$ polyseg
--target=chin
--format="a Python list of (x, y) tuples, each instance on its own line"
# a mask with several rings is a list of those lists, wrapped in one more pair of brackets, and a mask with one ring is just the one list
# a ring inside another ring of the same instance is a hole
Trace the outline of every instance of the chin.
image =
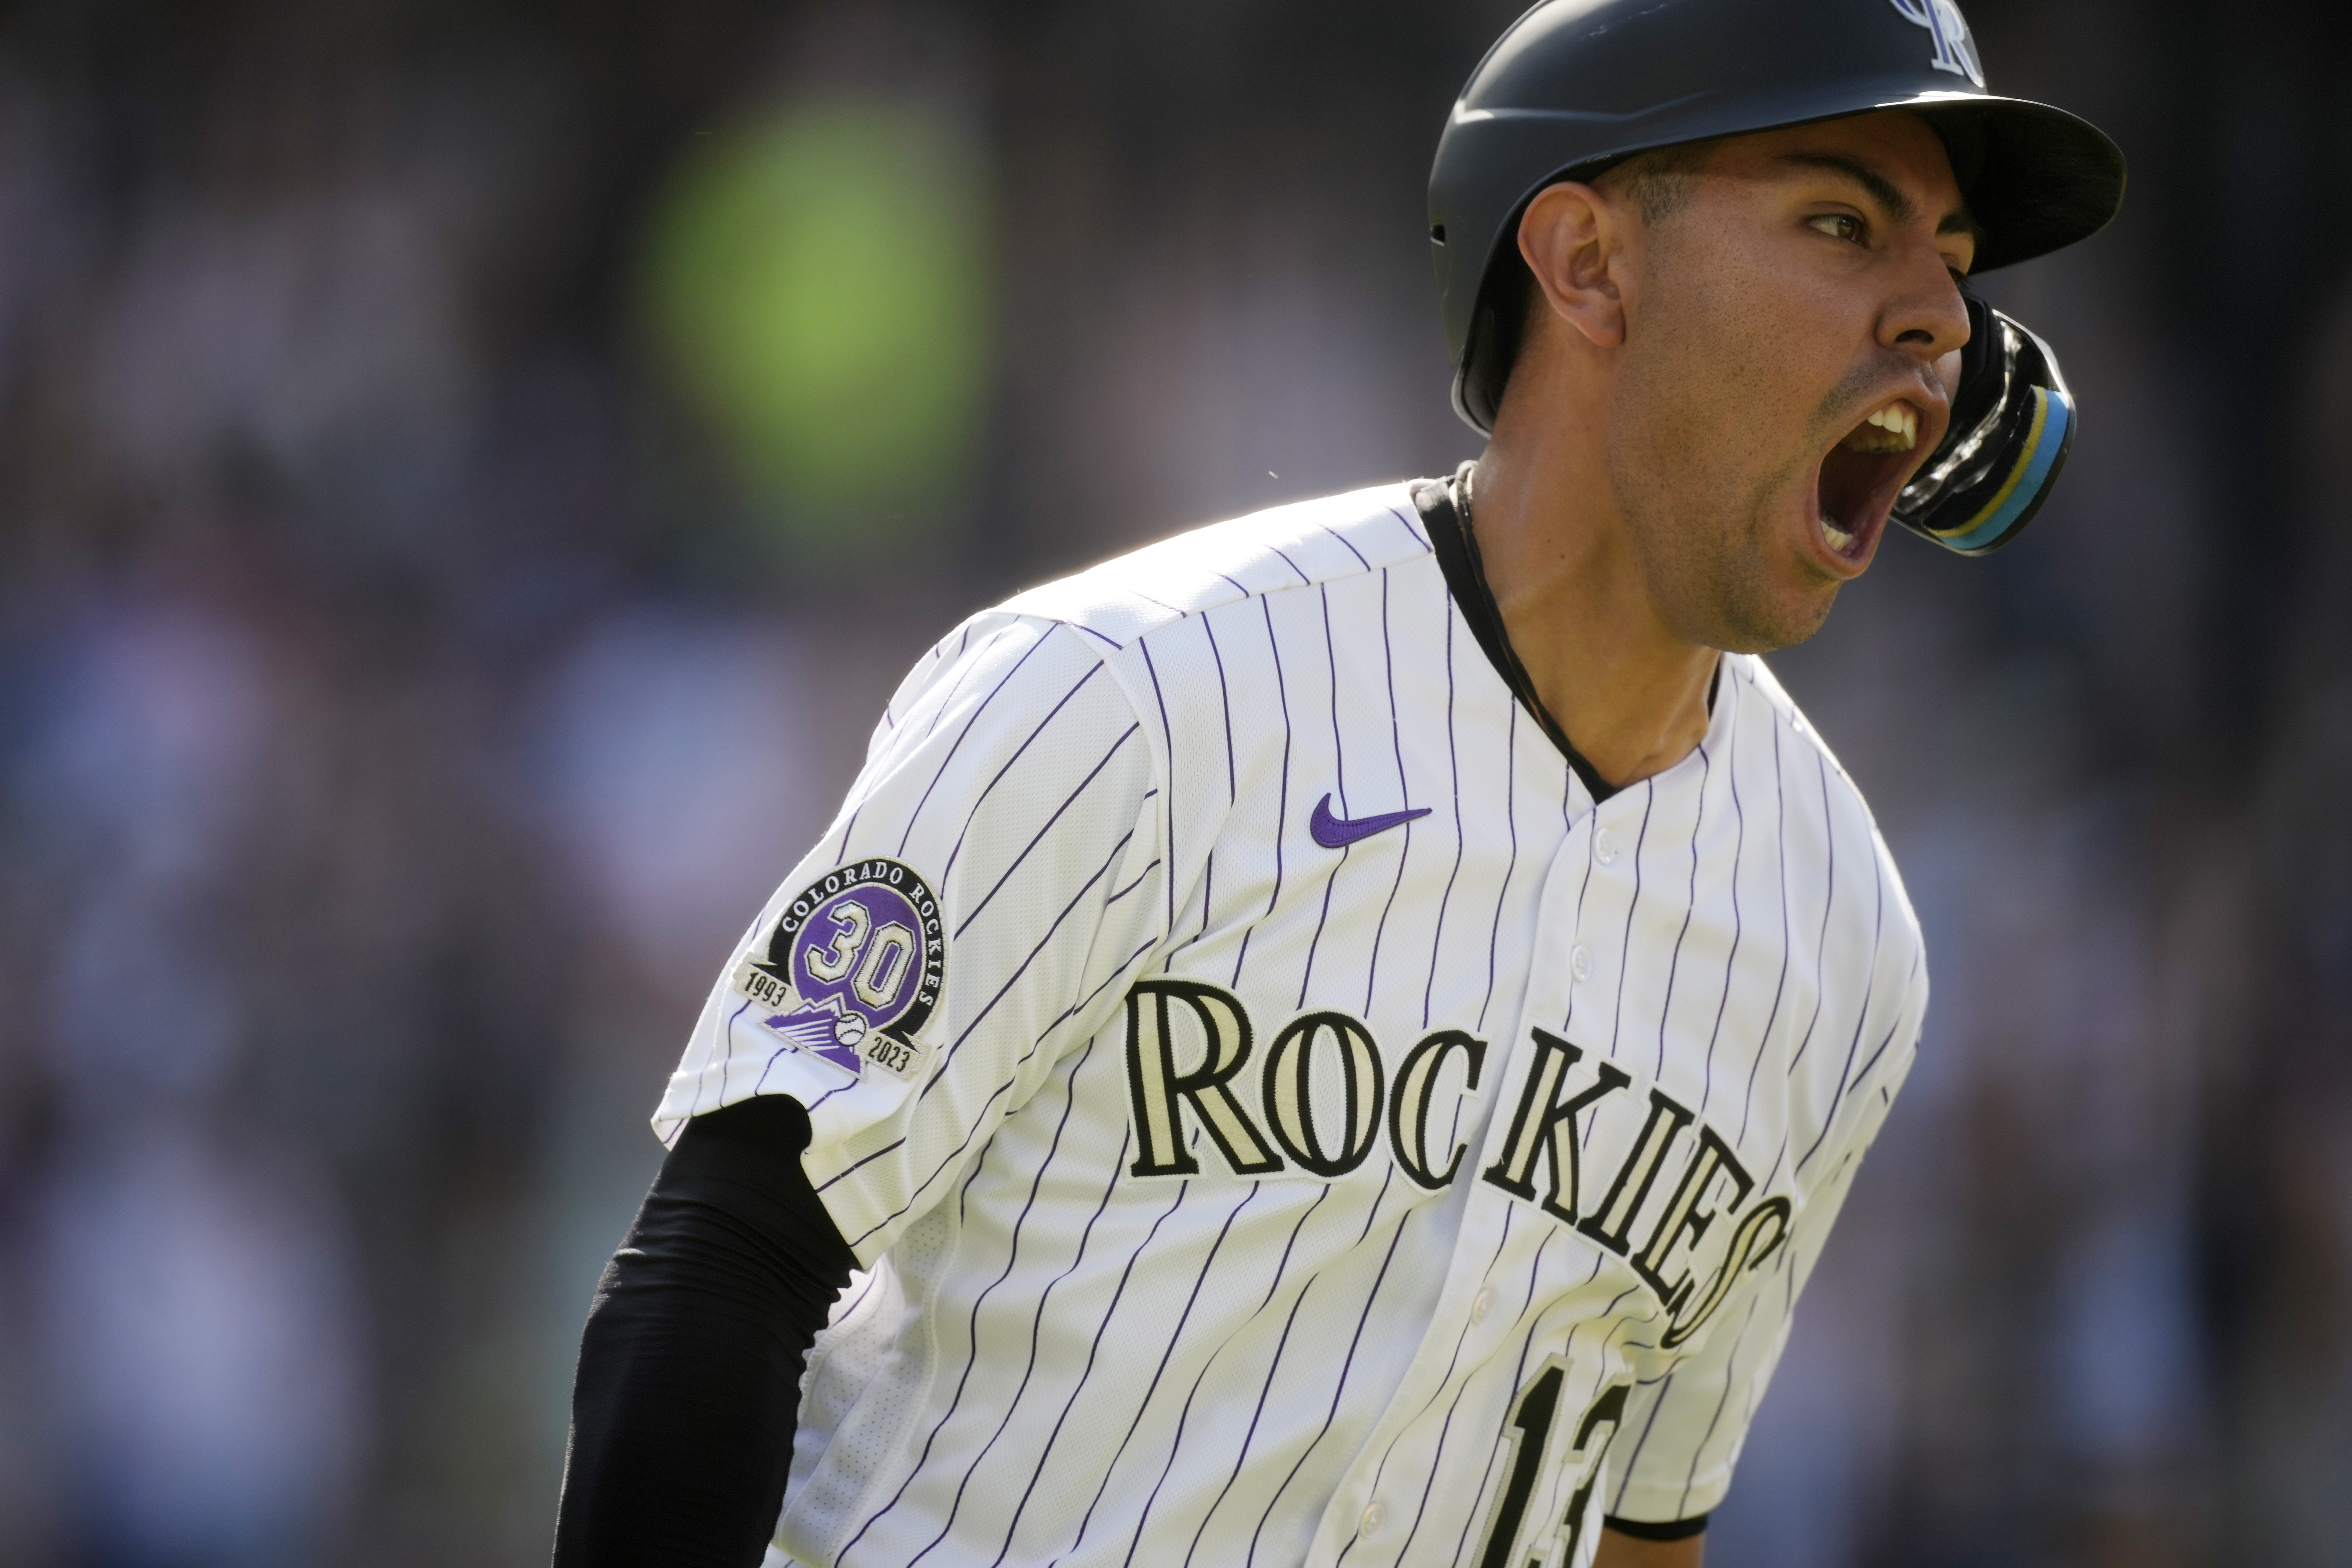
[(1686, 513), (1672, 527), (1641, 527), (1633, 531), (1656, 603), (1670, 631), (1685, 644), (1734, 653), (1765, 653), (1803, 642), (1817, 633), (1830, 614), (1842, 584), (1861, 572), (1867, 561), (1827, 565), (1812, 557), (1810, 533), (1791, 544), (1786, 491), (1771, 499), (1758, 497), (1741, 518)]
[(1800, 644), (1812, 637), (1827, 621), (1841, 585), (1835, 582), (1802, 587), (1783, 586), (1775, 591), (1763, 588), (1756, 579), (1750, 579), (1717, 596), (1705, 632), (1685, 639), (1728, 653), (1762, 654)]

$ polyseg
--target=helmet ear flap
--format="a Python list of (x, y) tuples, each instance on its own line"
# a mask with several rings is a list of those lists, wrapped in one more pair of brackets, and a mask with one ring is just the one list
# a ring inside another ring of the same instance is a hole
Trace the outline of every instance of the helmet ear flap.
[(1972, 334), (1962, 353), (1960, 384), (1955, 389), (1952, 421), (1942, 442), (1896, 500), (1892, 514), (1902, 525), (1956, 552), (1970, 556), (1990, 553), (2019, 536), (2052, 490), (2071, 447), (2078, 417), (2076, 405), (2048, 344), (2020, 323), (1965, 290)]
[(1456, 414), (1482, 434), (1491, 435), (1508, 381), (1520, 352), (1534, 279), (1515, 245), (1498, 248), (1479, 292), (1462, 363), (1454, 380), (1454, 397)]

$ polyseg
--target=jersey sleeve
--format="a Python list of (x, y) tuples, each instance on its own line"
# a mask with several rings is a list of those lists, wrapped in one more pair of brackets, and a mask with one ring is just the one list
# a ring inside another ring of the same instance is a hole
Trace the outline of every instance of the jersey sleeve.
[(789, 1094), (808, 1108), (813, 1134), (803, 1165), (845, 1240), (867, 1266), (941, 1196), (1005, 1116), (1037, 1092), (1066, 1052), (1093, 1037), (1165, 931), (1158, 753), (1114, 673), (1075, 629), (1045, 619), (996, 613), (978, 618), (916, 667), (877, 725), (866, 765), (829, 831), (784, 879), (721, 973), (654, 1120), (666, 1142), (692, 1117), (759, 1094)]
[(1906, 984), (1892, 991), (1883, 1047), (1853, 1083), (1799, 1181), (1804, 1200), (1787, 1244), (1762, 1261), (1747, 1289), (1727, 1302), (1694, 1352), (1655, 1379), (1637, 1384), (1629, 1397), (1622, 1440), (1612, 1455), (1606, 1513), (1612, 1518), (1659, 1523), (1698, 1518), (1718, 1507), (1727, 1492), (1748, 1428), (1785, 1348), (1796, 1305), (1832, 1231), (1864, 1154), (1875, 1137), (1914, 1059), (1927, 1002), (1925, 965), (1914, 963)]

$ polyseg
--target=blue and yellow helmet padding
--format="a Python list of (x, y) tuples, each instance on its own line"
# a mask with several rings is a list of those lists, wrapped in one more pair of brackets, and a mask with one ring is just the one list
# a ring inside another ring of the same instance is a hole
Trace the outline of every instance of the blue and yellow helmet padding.
[(2014, 540), (2041, 508), (2063, 466), (2079, 418), (2078, 407), (2048, 345), (2030, 330), (1973, 296), (1968, 298), (1972, 331), (1953, 401), (1954, 417), (1944, 439), (1897, 499), (1893, 516), (1906, 527), (1954, 552), (1973, 556), (1989, 553)]
[(1964, 554), (1982, 554), (2009, 542), (2042, 501), (2071, 443), (2074, 424), (2073, 399), (2064, 390), (2035, 386), (2028, 388), (2034, 401), (2034, 411), (2021, 451), (1999, 489), (1978, 514), (1948, 531), (1937, 531), (1931, 536), (1947, 548)]

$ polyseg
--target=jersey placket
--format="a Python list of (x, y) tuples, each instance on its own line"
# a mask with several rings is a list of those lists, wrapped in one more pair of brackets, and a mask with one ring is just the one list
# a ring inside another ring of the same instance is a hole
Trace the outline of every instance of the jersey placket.
[(1479, 1370), (1507, 1355), (1514, 1360), (1546, 1292), (1544, 1280), (1532, 1271), (1554, 1220), (1480, 1179), (1503, 1153), (1515, 1090), (1524, 1081), (1535, 1052), (1531, 1025), (1556, 1025), (1570, 1005), (1572, 952), (1580, 946), (1579, 904), (1590, 905), (1594, 878), (1606, 872), (1594, 855), (1595, 832), (1622, 815), (1622, 795), (1597, 807), (1579, 784), (1572, 820), (1549, 866), (1539, 898), (1535, 951), (1551, 956), (1535, 965), (1510, 1036), (1489, 1056), (1482, 1095), (1484, 1129), (1465, 1153), (1461, 1180), (1472, 1183), (1443, 1293), (1417, 1352), (1370, 1438), (1327, 1508), (1307, 1562), (1365, 1568), (1397, 1562), (1410, 1542), (1416, 1557), (1431, 1552), (1436, 1531), (1449, 1556), (1460, 1527), (1459, 1494), (1470, 1475), (1483, 1476), (1494, 1447), (1495, 1419), (1462, 1395)]
[[(1562, 1511), (1571, 1496), (1594, 1492), (1613, 1425), (1601, 1405), (1633, 1377), (1624, 1333), (1664, 1310), (1623, 1254), (1541, 1207), (1553, 1172), (1540, 1158), (1532, 1172), (1537, 1202), (1513, 1195), (1487, 1176), (1509, 1158), (1515, 1112), (1532, 1072), (1553, 1071), (1558, 1101), (1623, 1079), (1618, 1100), (1649, 1089), (1651, 1061), (1616, 1063), (1619, 1047), (1643, 1032), (1624, 1016), (1625, 945), (1636, 900), (1682, 899), (1682, 886), (1643, 888), (1642, 858), (1649, 819), (1702, 784), (1680, 768), (1592, 805), (1580, 788), (1577, 814), (1550, 864), (1539, 902), (1535, 963), (1514, 1032), (1490, 1063), (1486, 1130), (1464, 1162), (1471, 1188), (1444, 1291), (1407, 1374), (1321, 1521), (1309, 1564), (1368, 1568), (1432, 1553), (1444, 1560), (1476, 1544), (1520, 1460), (1514, 1405), (1554, 1367), (1562, 1375), (1537, 1394), (1549, 1396), (1532, 1484), (1507, 1521), (1529, 1540), (1575, 1534), (1573, 1562), (1589, 1559), (1591, 1545)], [(1596, 1145), (1593, 1110), (1576, 1116), (1577, 1191), (1560, 1196), (1589, 1226), (1622, 1167), (1633, 1163), (1636, 1175), (1599, 1222), (1604, 1230), (1623, 1230), (1646, 1192), (1643, 1165), (1678, 1128), (1671, 1122), (1619, 1124), (1615, 1137)], [(1477, 1489), (1465, 1530), (1460, 1499)], [(1549, 1521), (1528, 1537), (1530, 1519)]]

